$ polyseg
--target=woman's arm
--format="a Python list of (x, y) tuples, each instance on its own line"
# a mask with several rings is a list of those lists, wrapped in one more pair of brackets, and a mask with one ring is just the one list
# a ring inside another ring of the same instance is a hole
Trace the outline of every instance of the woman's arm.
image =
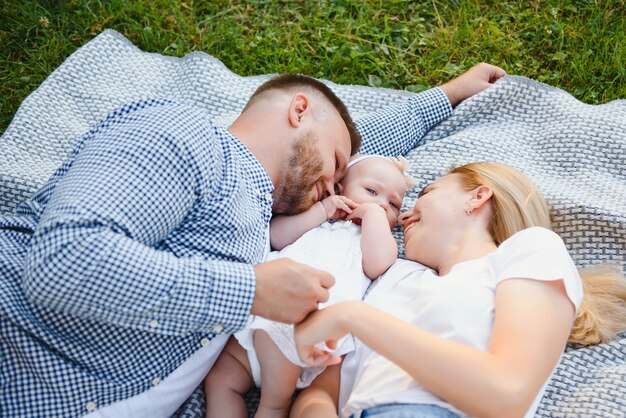
[(338, 418), (337, 409), (339, 393), (339, 387), (341, 364), (328, 367), (314, 380), (311, 385), (300, 393), (292, 405), (290, 413), (290, 418)]
[(488, 350), (484, 352), (434, 335), (361, 302), (343, 302), (315, 313), (296, 328), (296, 339), (302, 360), (314, 363), (334, 363), (338, 359), (313, 347), (318, 342), (337, 339), (349, 332), (381, 355), (396, 363), (428, 390), (470, 415), (490, 417), (522, 416), (555, 366), (565, 345), (574, 316), (574, 307), (567, 297), (561, 280), (547, 282), (524, 279), (507, 279), (496, 288), (495, 319), (492, 337)]

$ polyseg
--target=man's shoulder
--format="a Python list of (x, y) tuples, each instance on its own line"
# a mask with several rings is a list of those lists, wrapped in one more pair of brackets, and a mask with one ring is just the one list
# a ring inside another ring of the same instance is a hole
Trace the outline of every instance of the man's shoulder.
[(212, 121), (208, 112), (201, 106), (193, 101), (158, 98), (147, 98), (128, 103), (122, 105), (108, 114), (97, 127), (101, 129), (116, 123), (138, 123), (170, 130), (180, 128), (184, 129), (189, 127), (190, 122), (194, 126), (204, 126), (212, 129), (219, 126)]
[(160, 143), (175, 143), (194, 153), (201, 149), (205, 153), (207, 146), (213, 148), (222, 141), (212, 141), (218, 137), (224, 139), (229, 137), (225, 128), (212, 121), (208, 112), (202, 107), (194, 102), (188, 101), (157, 98), (150, 98), (128, 103), (113, 111), (94, 128), (95, 137), (100, 132), (109, 132), (122, 141), (125, 136), (138, 146), (144, 142), (148, 145), (156, 146)]

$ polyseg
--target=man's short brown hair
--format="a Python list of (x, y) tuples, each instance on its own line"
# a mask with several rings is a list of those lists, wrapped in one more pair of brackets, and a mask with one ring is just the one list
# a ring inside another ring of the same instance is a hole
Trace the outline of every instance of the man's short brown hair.
[(337, 110), (344, 122), (349, 132), (351, 144), (351, 155), (355, 154), (361, 146), (361, 138), (351, 117), (345, 104), (335, 94), (330, 88), (323, 83), (312, 77), (300, 74), (284, 74), (273, 77), (259, 86), (250, 98), (246, 107), (250, 105), (256, 97), (265, 92), (271, 90), (289, 90), (304, 87), (310, 88), (322, 94), (333, 106)]

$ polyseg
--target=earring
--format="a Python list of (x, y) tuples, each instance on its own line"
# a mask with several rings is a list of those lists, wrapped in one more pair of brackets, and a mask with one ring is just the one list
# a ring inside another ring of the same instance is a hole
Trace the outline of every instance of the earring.
[(466, 206), (465, 212), (467, 215), (471, 215), (472, 211), (472, 210), (470, 206), (468, 202), (467, 208)]

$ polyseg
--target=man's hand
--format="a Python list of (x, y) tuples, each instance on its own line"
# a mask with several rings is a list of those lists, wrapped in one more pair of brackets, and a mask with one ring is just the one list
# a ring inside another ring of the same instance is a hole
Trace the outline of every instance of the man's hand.
[(319, 302), (326, 302), (329, 296), (328, 289), (334, 285), (335, 281), (331, 274), (294, 261), (290, 259), (284, 258), (263, 263), (255, 266), (256, 280), (256, 291), (251, 313), (269, 319), (287, 323), (297, 323), (301, 321), (312, 311), (316, 310)]
[(445, 84), (440, 87), (447, 96), (453, 108), (457, 104), (473, 95), (482, 91), (489, 87), (499, 79), (507, 74), (504, 70), (496, 66), (485, 63), (481, 63), (474, 66), (461, 75)]

